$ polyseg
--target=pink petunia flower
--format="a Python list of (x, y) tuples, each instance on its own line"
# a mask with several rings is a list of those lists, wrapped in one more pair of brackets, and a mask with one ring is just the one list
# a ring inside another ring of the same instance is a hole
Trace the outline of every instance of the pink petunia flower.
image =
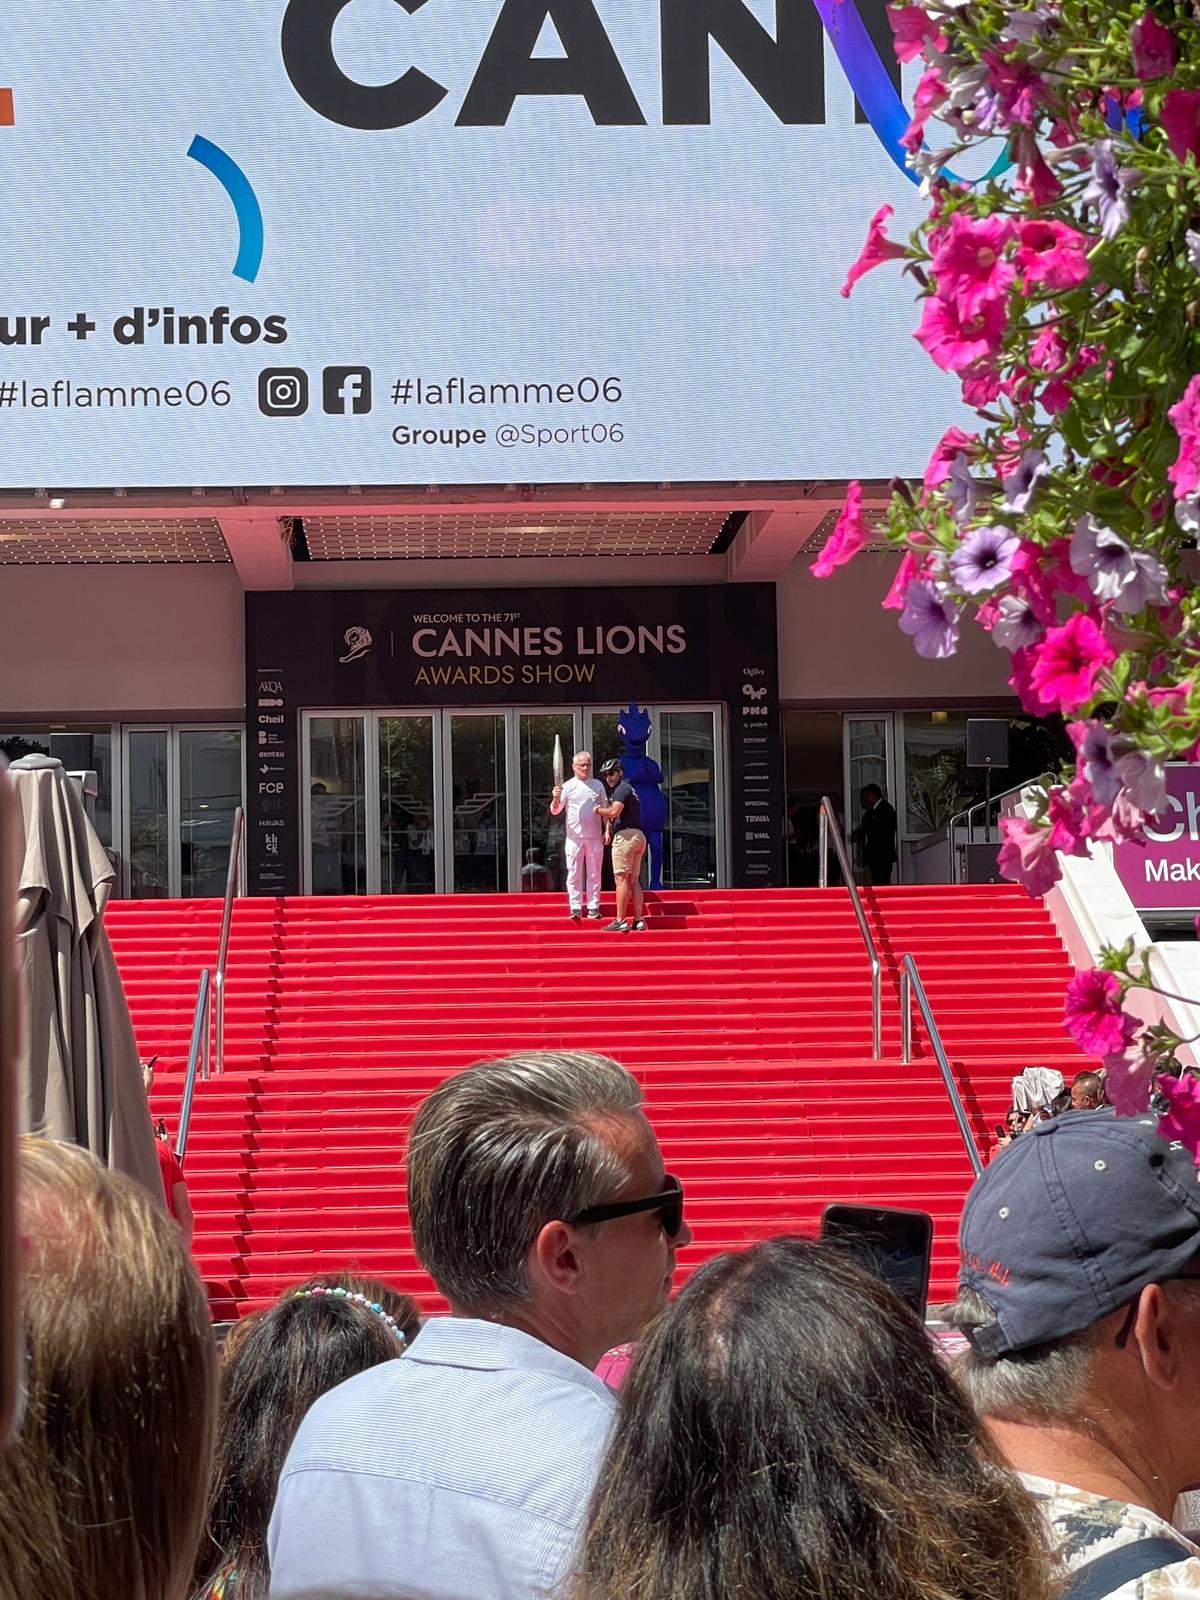
[(1168, 1101), (1169, 1111), (1160, 1119), (1158, 1130), (1160, 1136), (1171, 1141), (1179, 1141), (1192, 1155), (1195, 1162), (1200, 1166), (1200, 1080), (1190, 1076), (1176, 1078), (1161, 1074), (1157, 1085)]
[(1004, 121), (1030, 125), (1036, 121), (1046, 94), (1046, 84), (1027, 59), (1016, 56), (1007, 56), (993, 50), (984, 50), (982, 59), (987, 69), (988, 85), (995, 97), (999, 113)]
[(1087, 256), (1091, 241), (1083, 233), (1056, 219), (1028, 219), (1019, 224), (1016, 263), (1024, 275), (1026, 285), (1039, 284), (1049, 290), (1069, 289), (1085, 281), (1091, 271)]
[(1161, 124), (1172, 152), (1180, 162), (1185, 162), (1190, 154), (1195, 164), (1200, 165), (1200, 90), (1170, 89), (1164, 97), (1159, 115)]
[(1038, 647), (1030, 676), (1031, 685), (1043, 710), (1074, 711), (1091, 697), (1098, 674), (1115, 660), (1115, 651), (1096, 622), (1084, 612), (1076, 611), (1060, 626), (1049, 629)]
[(1047, 326), (1041, 329), (1030, 350), (1030, 361), (1033, 368), (1040, 372), (1050, 372), (1066, 366), (1068, 348), (1057, 327)]
[(1090, 830), (1089, 817), (1080, 797), (1068, 787), (1056, 784), (1049, 792), (1047, 809), (1048, 831), (1051, 848), (1059, 852), (1076, 856), (1086, 856), (1089, 852), (1087, 840)]
[(932, 295), (925, 300), (920, 325), (915, 335), (935, 363), (944, 370), (960, 373), (978, 361), (985, 360), (999, 350), (1007, 325), (1007, 313), (1004, 303), (997, 299), (984, 300), (975, 314), (964, 316), (959, 306)]
[(1037, 897), (1044, 895), (1061, 878), (1061, 867), (1050, 843), (1049, 829), (1014, 814), (1000, 818), (1000, 828), (1004, 840), (997, 857), (998, 870), (1007, 880), (1021, 883), (1030, 895)]
[(1005, 388), (997, 369), (989, 363), (980, 363), (962, 376), (961, 390), (964, 404), (977, 409), (990, 405)]
[(1091, 822), (1092, 838), (1117, 843), (1135, 843), (1145, 847), (1144, 827), (1148, 819), (1145, 814), (1134, 805), (1127, 792), (1122, 790), (1109, 808), (1098, 806)]
[(1167, 76), (1172, 70), (1178, 58), (1173, 33), (1151, 12), (1146, 12), (1132, 24), (1129, 33), (1135, 75), (1144, 82)]
[(1051, 569), (1054, 565), (1053, 553), (1047, 563), (1047, 550), (1027, 540), (1023, 540), (1011, 564), (1011, 588), (1014, 593), (1028, 601), (1040, 621), (1045, 624), (1053, 623), (1056, 613), (1056, 591), (1059, 586), (1056, 575)]
[(887, 203), (878, 209), (870, 220), (866, 242), (856, 261), (850, 267), (840, 290), (842, 297), (848, 298), (855, 283), (868, 272), (886, 261), (904, 258), (908, 253), (906, 246), (887, 238), (885, 225), (895, 208)]
[(1024, 192), (1029, 193), (1035, 205), (1042, 207), (1053, 203), (1062, 192), (1062, 184), (1048, 164), (1039, 147), (1032, 127), (1017, 126), (1010, 132), (1009, 149), (1018, 170), (1017, 184)]
[(913, 4), (898, 5), (890, 4), (886, 8), (894, 37), (893, 44), (896, 57), (901, 63), (909, 63), (923, 53), (927, 44), (940, 52), (945, 50), (948, 42), (936, 21), (921, 6)]
[(899, 142), (913, 155), (920, 150), (923, 142), (925, 125), (932, 114), (946, 99), (948, 91), (937, 66), (929, 66), (923, 74), (914, 93), (913, 116)]
[(1128, 1049), (1138, 1028), (1138, 1022), (1122, 1009), (1122, 986), (1114, 973), (1094, 968), (1078, 973), (1071, 981), (1066, 990), (1064, 1020), (1067, 1031), (1078, 1046), (1090, 1055), (1103, 1056), (1117, 1055)]
[(1150, 1106), (1153, 1059), (1139, 1050), (1132, 1054), (1122, 1053), (1105, 1056), (1105, 1095), (1119, 1116), (1134, 1116), (1146, 1112)]
[(861, 486), (856, 480), (849, 483), (845, 502), (832, 531), (817, 559), (811, 567), (812, 574), (819, 578), (829, 577), (837, 567), (846, 563), (863, 547), (869, 531), (863, 515)]
[(923, 479), (924, 487), (928, 490), (934, 489), (948, 478), (958, 456), (967, 452), (978, 441), (979, 435), (974, 432), (967, 432), (953, 425), (942, 436), (931, 455), (927, 464)]
[(1200, 485), (1200, 373), (1190, 379), (1180, 399), (1167, 413), (1178, 434), (1180, 442), (1177, 458), (1167, 472), (1168, 479), (1174, 484), (1176, 499), (1182, 499), (1194, 493)]
[(945, 301), (954, 303), (961, 317), (970, 318), (979, 312), (985, 302), (1006, 294), (1015, 277), (1015, 267), (1003, 256), (1014, 227), (1009, 219), (998, 216), (977, 222), (964, 212), (954, 212), (945, 229), (938, 229), (938, 241), (932, 253), (931, 270), (936, 280), (937, 295)]
[(902, 611), (906, 604), (906, 596), (909, 585), (917, 577), (918, 567), (916, 558), (912, 551), (907, 551), (901, 561), (887, 594), (881, 603), (881, 608)]

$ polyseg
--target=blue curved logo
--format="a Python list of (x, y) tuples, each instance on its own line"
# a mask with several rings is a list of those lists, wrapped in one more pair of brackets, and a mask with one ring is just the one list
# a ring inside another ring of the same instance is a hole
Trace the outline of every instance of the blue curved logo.
[[(855, 0), (813, 0), (843, 71), (881, 144), (898, 169), (913, 183), (920, 183), (920, 177), (907, 165), (905, 148), (901, 142), (911, 118), (867, 30)], [(997, 158), (987, 173), (977, 180), (962, 179), (948, 169), (943, 169), (944, 175), (952, 181), (982, 183), (1004, 171), (1013, 164), (1006, 149)]]
[(221, 183), (234, 207), (239, 227), (239, 249), (232, 273), (250, 283), (254, 282), (261, 267), (264, 250), (264, 227), (262, 211), (255, 191), (248, 177), (228, 153), (212, 142), (198, 135), (193, 138), (187, 154), (210, 172)]

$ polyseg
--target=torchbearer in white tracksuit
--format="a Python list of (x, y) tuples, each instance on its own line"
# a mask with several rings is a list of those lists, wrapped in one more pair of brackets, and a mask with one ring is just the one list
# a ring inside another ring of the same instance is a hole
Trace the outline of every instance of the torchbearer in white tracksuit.
[(594, 807), (606, 799), (603, 785), (591, 776), (592, 758), (588, 751), (579, 751), (572, 760), (573, 777), (564, 784), (554, 786), (551, 808), (552, 814), (566, 813), (566, 842), (567, 885), (571, 919), (578, 921), (583, 915), (586, 882), (587, 916), (592, 919), (600, 918), (600, 885), (603, 856), (603, 824)]

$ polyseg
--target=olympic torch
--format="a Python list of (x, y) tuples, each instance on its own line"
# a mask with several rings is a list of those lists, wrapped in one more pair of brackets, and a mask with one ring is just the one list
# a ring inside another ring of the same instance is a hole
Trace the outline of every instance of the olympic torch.
[(554, 785), (561, 788), (564, 781), (565, 773), (564, 759), (560, 735), (556, 734), (554, 739), (553, 756), (553, 773)]

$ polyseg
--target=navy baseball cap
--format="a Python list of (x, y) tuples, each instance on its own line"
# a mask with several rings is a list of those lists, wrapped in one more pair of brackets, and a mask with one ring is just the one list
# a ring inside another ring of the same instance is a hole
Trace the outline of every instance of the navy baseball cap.
[(996, 1323), (964, 1330), (977, 1350), (986, 1355), (1004, 1355), (1056, 1340), (1084, 1329), (1131, 1302), (1143, 1287), (1179, 1275), (1200, 1253), (1200, 1178), (1189, 1151), (1158, 1136), (1156, 1116), (1118, 1117), (1106, 1108), (1094, 1111), (1072, 1111), (1042, 1122), (1000, 1151), (969, 1193), (960, 1224), (960, 1287), (977, 1292), (996, 1315)]

